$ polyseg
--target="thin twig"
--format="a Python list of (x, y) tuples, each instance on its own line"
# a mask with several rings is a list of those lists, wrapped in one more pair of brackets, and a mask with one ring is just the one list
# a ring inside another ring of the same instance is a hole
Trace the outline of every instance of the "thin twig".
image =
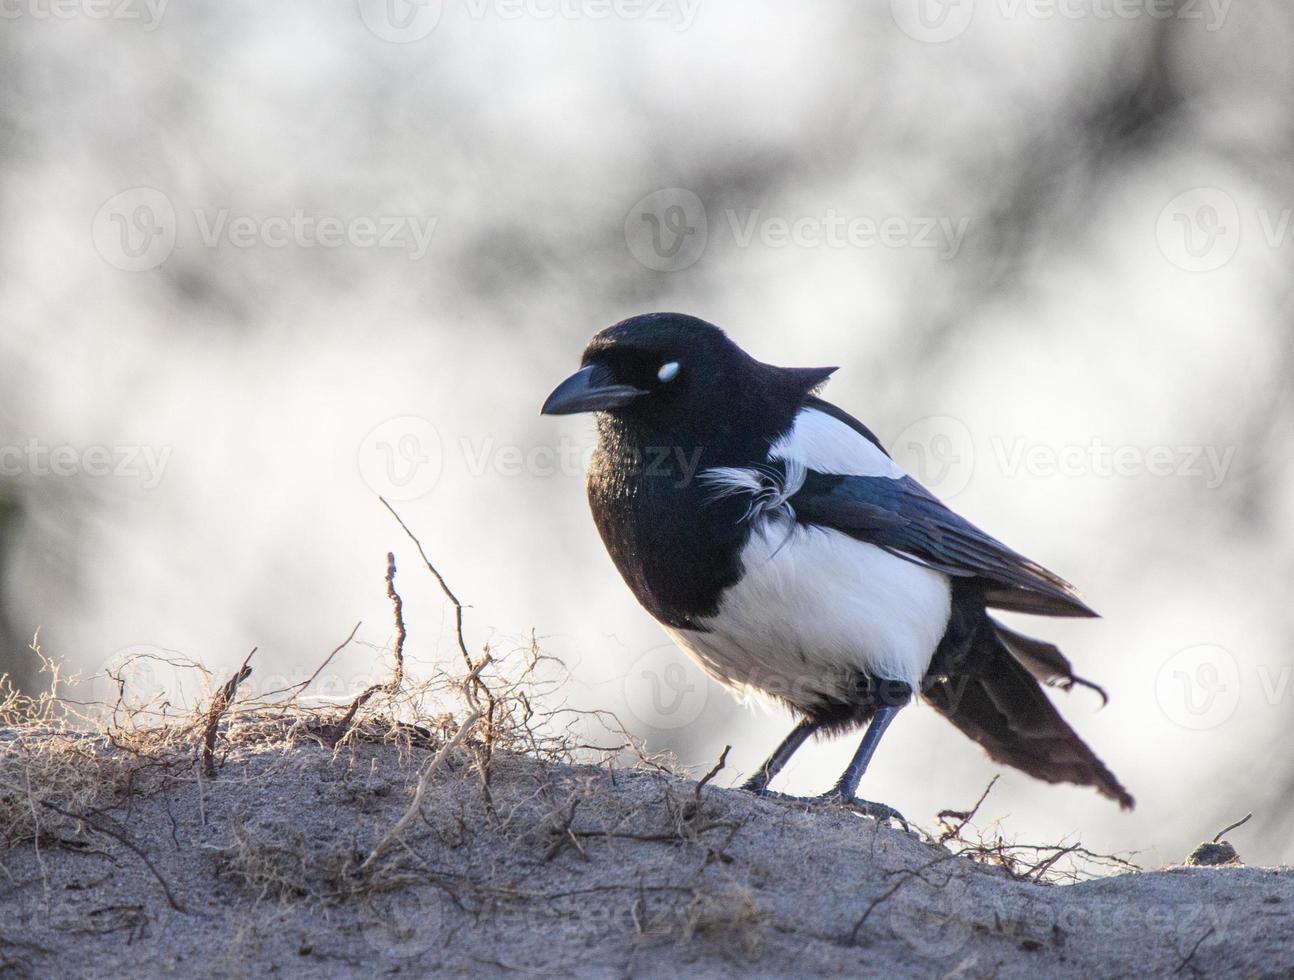
[(1215, 927), (1211, 926), (1204, 934), (1200, 936), (1191, 949), (1189, 953), (1181, 962), (1175, 970), (1174, 975), (1180, 974), (1191, 962), (1202, 945), (1215, 931)]
[(421, 543), (388, 501), (383, 497), (378, 498), (392, 515), (406, 535), (415, 546), (426, 567), (436, 580), (440, 588), (455, 610), (456, 638), (460, 653), (469, 671), (473, 671), (474, 664), (465, 644), (463, 632), (463, 606), (440, 572), (428, 557)]
[(725, 767), (727, 756), (731, 749), (731, 745), (726, 744), (715, 764), (697, 784), (696, 789), (696, 795), (699, 800), (701, 790)]
[(207, 716), (201, 756), (202, 773), (209, 778), (215, 778), (214, 750), (220, 718), (233, 700), (239, 684), (252, 673), (249, 663), (257, 648), (253, 648), (239, 669), (214, 697)]
[(1245, 817), (1226, 827), (1213, 837), (1212, 843), (1219, 843), (1225, 834), (1243, 825), (1252, 819), (1254, 813), (1250, 812)]
[(474, 727), (479, 718), (479, 712), (474, 712), (463, 722), (458, 731), (440, 750), (419, 776), (413, 799), (405, 812), (391, 829), (378, 843), (359, 867), (360, 872), (366, 870), (373, 862), (404, 830), (417, 817), (421, 810), (422, 801), (431, 778), (439, 769), (452, 751), (462, 743)]
[(489, 790), (494, 743), (497, 702), (493, 692), (480, 676), (482, 669), (492, 660), (487, 646), (480, 663), (474, 663), (466, 645), (464, 634), (464, 607), (441, 573), (429, 558), (421, 542), (386, 499), (379, 496), (381, 502), (415, 546), (427, 569), (436, 580), (442, 592), (454, 608), (455, 618), (455, 638), (459, 652), (469, 672), (464, 688), (471, 708), (484, 718), (484, 733), (481, 742), (481, 761), (480, 770), (482, 787), (486, 797), (487, 811), (494, 812)]
[(1076, 844), (1071, 846), (1060, 849), (1050, 857), (1035, 867), (1030, 873), (1030, 877), (1035, 881), (1041, 881), (1044, 875), (1060, 858), (1073, 853), (1080, 849), (1080, 845)]
[(712, 768), (699, 780), (694, 789), (694, 797), (687, 815), (689, 819), (700, 811), (702, 789), (725, 767), (728, 754), (731, 749), (731, 745), (725, 745), (718, 759)]
[[(36, 803), (58, 814), (83, 824), (93, 831), (112, 837), (140, 858), (158, 882), (170, 906), (177, 911), (185, 914), (189, 911), (175, 896), (165, 879), (144, 850), (125, 833), (108, 826), (101, 825), (92, 820), (89, 814), (79, 814), (65, 809), (47, 800), (36, 798)], [(16, 788), (7, 782), (0, 784), (6, 786), (12, 793)], [(107, 814), (100, 814), (107, 819), (112, 820)]]
[(941, 822), (945, 817), (959, 820), (956, 827), (944, 831), (940, 836), (938, 843), (942, 843), (958, 837), (961, 832), (976, 814), (998, 780), (1000, 776), (994, 776), (970, 811), (956, 811), (948, 810), (940, 811), (937, 815)]
[(859, 933), (874, 910), (880, 905), (895, 894), (906, 884), (914, 878), (921, 878), (922, 873), (939, 864), (958, 856), (949, 852), (918, 869), (905, 869), (894, 885), (873, 900), (864, 911), (861, 917), (856, 921), (849, 938), (849, 946), (857, 943)]
[(396, 636), (394, 655), (396, 663), (395, 670), (395, 678), (392, 683), (393, 687), (397, 687), (403, 678), (404, 662), (403, 651), (407, 636), (407, 631), (403, 618), (403, 600), (396, 590), (394, 583), (396, 569), (395, 558), (392, 552), (387, 553), (386, 588), (388, 597), (392, 602), (394, 625)]
[(304, 681), (263, 695), (264, 700), (289, 691), (295, 692), (287, 703), (294, 701), (322, 672), (341, 650), (348, 646), (353, 640), (362, 622), (357, 622), (345, 639), (332, 650), (311, 676)]
[(387, 556), (386, 583), (387, 594), (392, 603), (396, 636), (394, 652), (395, 664), (392, 680), (386, 683), (372, 685), (354, 699), (341, 719), (332, 729), (331, 741), (334, 746), (345, 738), (358, 711), (371, 697), (380, 692), (385, 692), (393, 695), (398, 692), (404, 676), (404, 658), (403, 651), (407, 633), (403, 617), (403, 602), (394, 585), (396, 568), (394, 554), (389, 552)]

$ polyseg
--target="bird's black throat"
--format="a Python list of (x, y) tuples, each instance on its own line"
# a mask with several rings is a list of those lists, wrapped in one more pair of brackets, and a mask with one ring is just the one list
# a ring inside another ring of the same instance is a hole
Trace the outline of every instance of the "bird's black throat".
[(789, 429), (812, 388), (823, 375), (765, 365), (753, 360), (740, 366), (741, 385), (710, 384), (693, 390), (673, 405), (598, 415), (599, 442), (589, 471), (588, 493), (594, 519), (608, 552), (637, 599), (660, 622), (676, 628), (703, 629), (698, 620), (716, 613), (722, 592), (740, 576), (740, 555), (751, 531), (745, 520), (749, 500), (717, 495), (700, 477), (714, 467), (748, 467), (764, 465), (774, 442)]

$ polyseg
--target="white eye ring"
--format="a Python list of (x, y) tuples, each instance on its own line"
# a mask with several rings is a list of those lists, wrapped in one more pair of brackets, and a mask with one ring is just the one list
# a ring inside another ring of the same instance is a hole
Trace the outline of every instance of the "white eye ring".
[(680, 367), (679, 362), (669, 362), (662, 365), (657, 373), (658, 379), (662, 382), (669, 382), (675, 379), (679, 373)]

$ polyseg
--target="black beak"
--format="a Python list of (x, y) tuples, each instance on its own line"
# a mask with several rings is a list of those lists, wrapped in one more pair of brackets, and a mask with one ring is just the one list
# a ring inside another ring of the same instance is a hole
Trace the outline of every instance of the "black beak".
[(541, 408), (541, 414), (560, 415), (612, 409), (626, 405), (648, 392), (629, 385), (615, 383), (605, 367), (594, 363), (583, 368), (561, 383), (549, 396)]

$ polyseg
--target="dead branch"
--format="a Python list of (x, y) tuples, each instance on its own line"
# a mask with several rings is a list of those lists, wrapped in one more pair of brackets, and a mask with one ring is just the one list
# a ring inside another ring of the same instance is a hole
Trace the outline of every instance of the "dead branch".
[[(455, 615), (455, 638), (459, 652), (469, 672), (469, 683), (465, 686), (472, 708), (485, 717), (485, 734), (483, 742), (482, 780), (488, 791), (489, 775), (489, 765), (493, 749), (496, 700), (492, 690), (481, 680), (480, 672), (489, 659), (489, 650), (485, 650), (481, 663), (474, 663), (466, 645), (464, 634), (464, 607), (441, 573), (431, 561), (420, 541), (386, 499), (378, 497), (416, 548), (426, 567), (453, 608)], [(480, 702), (483, 694), (485, 701), (484, 707)]]
[(372, 685), (354, 699), (339, 722), (330, 727), (331, 731), (327, 737), (333, 747), (345, 738), (358, 711), (374, 695), (381, 692), (396, 694), (404, 678), (404, 658), (403, 651), (407, 633), (403, 617), (403, 602), (394, 585), (396, 568), (394, 554), (389, 552), (387, 556), (386, 591), (392, 603), (396, 637), (394, 651), (395, 665), (392, 680), (386, 683)]
[(1219, 843), (1227, 833), (1242, 826), (1252, 819), (1253, 813), (1251, 812), (1239, 820), (1229, 825), (1217, 833), (1212, 839), (1212, 843)]
[(1056, 851), (1052, 856), (1046, 859), (1036, 866), (1028, 875), (1035, 881), (1041, 881), (1046, 872), (1062, 857), (1074, 853), (1081, 848), (1076, 844)]
[(463, 606), (442, 575), (428, 557), (421, 543), (386, 499), (379, 496), (380, 501), (392, 515), (406, 535), (415, 546), (427, 569), (436, 580), (440, 588), (455, 610), (456, 630), (456, 637), (459, 650), (469, 672), (473, 672), (474, 664), (465, 644), (463, 633)]
[(731, 749), (731, 745), (725, 745), (716, 763), (696, 785), (695, 790), (695, 798), (699, 802), (702, 790), (708, 783), (712, 781), (725, 766), (727, 757)]
[[(958, 838), (961, 832), (974, 817), (998, 780), (999, 776), (994, 776), (977, 801), (969, 811), (942, 810), (937, 815), (937, 820), (946, 827), (939, 837), (938, 843), (942, 844), (954, 838)], [(958, 821), (957, 826), (949, 828), (945, 821), (947, 819), (954, 819)]]
[(367, 869), (376, 859), (404, 830), (418, 815), (421, 811), (422, 800), (431, 779), (444, 763), (450, 754), (464, 741), (479, 719), (479, 712), (474, 712), (463, 722), (458, 731), (440, 750), (419, 776), (413, 799), (405, 812), (391, 829), (378, 843), (358, 868), (361, 872)]
[(218, 725), (221, 717), (233, 700), (239, 684), (252, 673), (249, 663), (257, 648), (253, 648), (237, 672), (231, 677), (214, 697), (206, 719), (201, 758), (202, 773), (209, 778), (215, 778), (214, 752)]

